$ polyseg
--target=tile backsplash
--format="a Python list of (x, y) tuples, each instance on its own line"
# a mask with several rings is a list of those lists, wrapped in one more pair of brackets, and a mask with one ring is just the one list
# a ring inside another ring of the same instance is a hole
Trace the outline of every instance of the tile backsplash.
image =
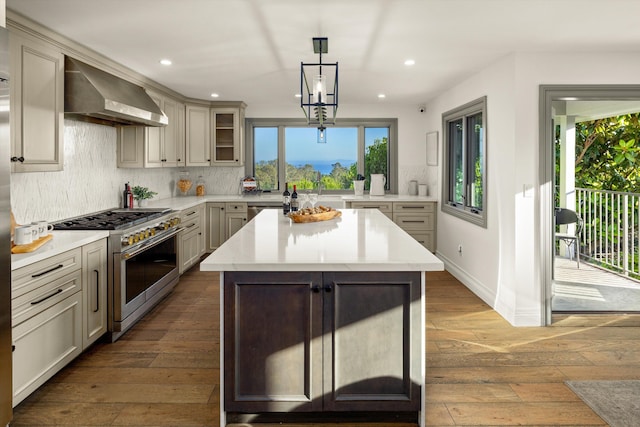
[(195, 184), (199, 176), (203, 176), (208, 194), (237, 194), (239, 181), (244, 174), (244, 167), (220, 167), (131, 169), (117, 168), (116, 163), (117, 137), (116, 128), (71, 120), (65, 120), (64, 139), (64, 170), (59, 172), (12, 173), (11, 178), (11, 207), (18, 223), (26, 223), (40, 219), (54, 221), (120, 206), (125, 182), (135, 185), (145, 186), (158, 193), (157, 198), (165, 198), (177, 195), (176, 180), (180, 171), (187, 170)]

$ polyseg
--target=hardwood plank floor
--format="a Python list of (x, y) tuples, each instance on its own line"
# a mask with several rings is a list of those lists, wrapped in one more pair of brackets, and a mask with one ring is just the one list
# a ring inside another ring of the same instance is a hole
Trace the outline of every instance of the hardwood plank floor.
[[(564, 384), (565, 380), (598, 379), (640, 379), (640, 328), (626, 316), (608, 316), (600, 320), (596, 317), (576, 322), (564, 317), (556, 326), (541, 328), (514, 328), (448, 273), (438, 272), (427, 275), (427, 384), (427, 425), (432, 426), (510, 426), (514, 425), (545, 426), (602, 426), (607, 425)], [(218, 274), (201, 272), (195, 267), (183, 276), (174, 291), (116, 343), (98, 343), (82, 355), (14, 409), (14, 426), (219, 426), (219, 293)], [(357, 427), (384, 427), (372, 423)]]

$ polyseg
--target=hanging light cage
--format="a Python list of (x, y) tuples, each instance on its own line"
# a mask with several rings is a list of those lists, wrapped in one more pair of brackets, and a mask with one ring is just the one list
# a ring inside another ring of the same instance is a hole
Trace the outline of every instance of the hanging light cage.
[(319, 54), (319, 63), (301, 63), (301, 107), (304, 112), (309, 125), (316, 125), (320, 127), (327, 125), (334, 125), (338, 106), (338, 63), (322, 63), (322, 54), (328, 52), (328, 38), (324, 37), (322, 38), (313, 38), (314, 53)]

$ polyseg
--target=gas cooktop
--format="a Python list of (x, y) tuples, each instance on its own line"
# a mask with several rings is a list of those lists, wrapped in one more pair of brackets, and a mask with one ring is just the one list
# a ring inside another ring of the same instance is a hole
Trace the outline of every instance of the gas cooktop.
[(55, 230), (118, 230), (127, 228), (152, 220), (170, 212), (170, 209), (112, 209), (64, 220), (53, 224)]

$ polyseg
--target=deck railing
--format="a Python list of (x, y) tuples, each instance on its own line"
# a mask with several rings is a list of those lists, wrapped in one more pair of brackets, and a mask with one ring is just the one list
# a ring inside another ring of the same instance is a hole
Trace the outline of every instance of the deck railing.
[(581, 257), (594, 262), (610, 270), (636, 279), (640, 278), (640, 269), (638, 260), (640, 228), (640, 194), (578, 188), (576, 188), (576, 211), (583, 221), (583, 229), (580, 236), (579, 252)]

